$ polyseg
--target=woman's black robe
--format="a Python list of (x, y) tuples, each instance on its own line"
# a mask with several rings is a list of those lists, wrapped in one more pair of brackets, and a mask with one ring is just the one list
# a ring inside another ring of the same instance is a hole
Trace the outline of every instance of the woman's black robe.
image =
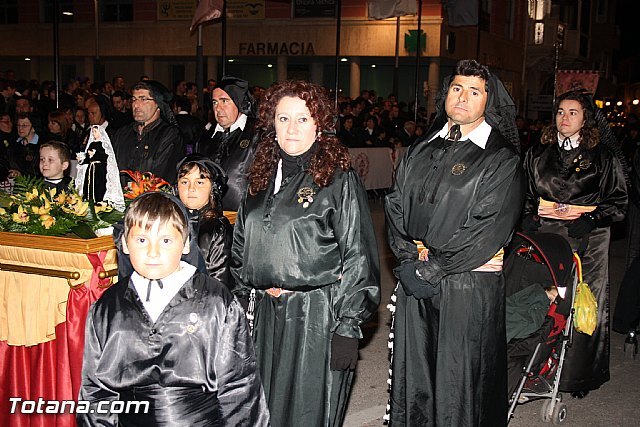
[[(624, 218), (627, 205), (627, 191), (622, 165), (614, 154), (605, 146), (601, 144), (592, 149), (579, 147), (571, 150), (561, 149), (558, 144), (536, 146), (527, 153), (524, 164), (528, 185), (525, 204), (524, 215), (537, 214), (539, 199), (566, 204), (597, 207), (591, 214), (595, 219), (597, 227), (588, 236), (588, 245), (582, 260), (584, 281), (588, 284), (598, 303), (598, 326), (592, 336), (579, 333), (573, 333), (573, 344), (567, 351), (560, 384), (560, 391), (585, 391), (597, 388), (609, 379), (609, 289), (608, 256), (611, 224)], [(566, 226), (568, 221), (543, 218), (540, 231), (561, 234), (576, 251), (582, 240), (569, 237)]]
[[(310, 175), (301, 171), (283, 179), (280, 189), (274, 195), (274, 182), (254, 196), (247, 195), (240, 207), (235, 225), (232, 252), (232, 273), (238, 287), (235, 292), (245, 297), (252, 287), (257, 290), (258, 298), (255, 321), (254, 337), (261, 376), (274, 427), (318, 427), (342, 425), (354, 371), (331, 371), (329, 363), (332, 332), (349, 338), (362, 338), (360, 326), (375, 314), (379, 301), (379, 262), (374, 231), (365, 190), (355, 171), (337, 170), (329, 187), (318, 188)], [(272, 287), (296, 291), (276, 298), (263, 291)]]

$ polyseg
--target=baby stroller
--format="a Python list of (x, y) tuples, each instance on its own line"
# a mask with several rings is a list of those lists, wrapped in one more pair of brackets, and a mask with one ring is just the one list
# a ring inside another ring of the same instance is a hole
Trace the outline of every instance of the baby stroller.
[[(558, 390), (566, 349), (572, 343), (574, 297), (579, 278), (579, 258), (575, 256), (569, 243), (561, 236), (549, 233), (532, 233), (528, 235), (516, 233), (508, 250), (503, 270), (506, 282), (507, 331), (508, 341), (508, 376), (510, 403), (507, 422), (511, 419), (517, 404), (539, 399), (548, 399), (543, 404), (541, 415), (543, 421), (558, 424), (567, 418), (567, 408)], [(555, 298), (552, 302), (549, 293), (553, 293)]]

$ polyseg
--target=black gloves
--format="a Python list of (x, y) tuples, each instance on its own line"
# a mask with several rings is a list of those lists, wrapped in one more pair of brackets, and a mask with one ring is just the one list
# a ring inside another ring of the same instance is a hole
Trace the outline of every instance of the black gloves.
[(537, 215), (529, 214), (523, 218), (521, 226), (522, 230), (526, 233), (535, 232), (541, 227), (540, 217)]
[(591, 232), (592, 230), (596, 228), (596, 223), (592, 216), (588, 214), (583, 214), (575, 220), (571, 221), (565, 225), (568, 228), (568, 236), (576, 239), (580, 239)]
[(338, 370), (355, 369), (358, 358), (358, 338), (349, 338), (333, 333), (331, 341), (330, 366), (330, 370)]
[(419, 299), (424, 299), (431, 298), (440, 292), (440, 285), (435, 286), (417, 277), (416, 272), (416, 264), (418, 263), (422, 263), (422, 261), (408, 262), (402, 264), (394, 269), (394, 274), (400, 281), (407, 295), (411, 295)]

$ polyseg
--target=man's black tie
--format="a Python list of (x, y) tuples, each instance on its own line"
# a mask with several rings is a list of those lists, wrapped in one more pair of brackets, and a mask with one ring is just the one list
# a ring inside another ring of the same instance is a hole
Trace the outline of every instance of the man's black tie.
[(455, 142), (459, 140), (461, 138), (461, 134), (460, 125), (458, 124), (454, 124), (451, 128), (448, 136), (447, 137), (448, 140), (451, 140)]
[[(446, 153), (446, 155), (439, 167), (440, 169), (434, 189), (429, 200), (431, 204), (433, 204), (442, 180), (443, 180), (445, 172), (445, 168), (450, 162), (452, 158), (455, 143), (461, 138), (461, 132), (459, 124), (454, 124), (451, 128), (449, 133), (445, 141), (445, 146), (443, 147)], [(446, 143), (450, 141), (450, 146)]]
[(570, 150), (571, 148), (571, 141), (569, 137), (565, 137), (562, 143), (562, 148), (565, 150)]
[(146, 298), (146, 302), (149, 302), (150, 300), (150, 295), (151, 291), (152, 283), (153, 282), (155, 281), (160, 289), (163, 289), (163, 285), (162, 281), (158, 279), (159, 280), (149, 280), (148, 285), (147, 293)]
[(229, 151), (229, 146), (228, 148), (230, 133), (231, 135), (230, 128), (231, 127), (224, 129), (224, 130), (218, 144), (218, 149), (215, 154), (216, 154), (213, 159), (215, 163), (220, 163), (229, 156)]

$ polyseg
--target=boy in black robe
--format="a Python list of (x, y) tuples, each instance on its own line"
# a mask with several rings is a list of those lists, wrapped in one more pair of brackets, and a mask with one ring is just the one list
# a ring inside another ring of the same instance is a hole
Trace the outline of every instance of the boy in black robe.
[[(181, 260), (181, 255), (189, 250), (187, 212), (175, 197), (164, 193), (154, 192), (140, 196), (132, 202), (125, 215), (124, 252), (129, 255), (135, 272), (106, 291), (90, 310), (86, 325), (82, 383), (79, 400), (89, 402), (91, 410), (77, 416), (79, 426), (110, 425), (183, 426), (267, 426), (270, 420), (256, 365), (254, 351), (243, 310), (224, 285)], [(118, 414), (101, 413), (114, 401), (133, 401), (142, 403), (131, 407), (142, 409)]]

